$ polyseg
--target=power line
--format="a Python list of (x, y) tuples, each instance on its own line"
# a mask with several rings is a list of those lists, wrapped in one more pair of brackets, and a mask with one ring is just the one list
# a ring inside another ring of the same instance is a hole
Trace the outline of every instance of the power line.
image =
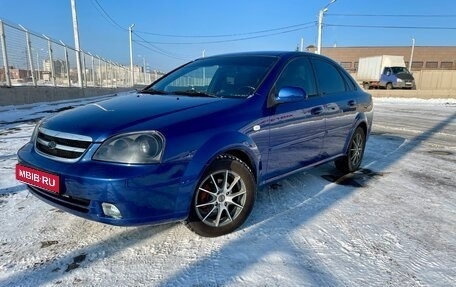
[(167, 57), (181, 60), (186, 60), (184, 59), (179, 57), (175, 57), (168, 54), (163, 53), (155, 49), (154, 49), (151, 47), (145, 45), (140, 42), (136, 41), (133, 40), (133, 42), (140, 46), (141, 46), (146, 49), (155, 53), (157, 53), (163, 55)]
[(95, 7), (105, 19), (106, 20), (117, 28), (118, 28), (124, 31), (125, 31), (129, 30), (123, 27), (110, 16), (97, 0), (92, 0), (92, 3), (96, 4)]
[(235, 42), (249, 40), (253, 39), (269, 37), (278, 35), (283, 34), (289, 33), (300, 30), (313, 27), (315, 24), (315, 22), (310, 22), (308, 23), (313, 25), (310, 26), (291, 29), (289, 30), (272, 33), (269, 33), (264, 35), (260, 35), (247, 37), (243, 37), (232, 39), (221, 40), (207, 41), (184, 42), (168, 42), (152, 41), (148, 41), (143, 38), (141, 39), (146, 43), (160, 44), (173, 45), (190, 45), (211, 44), (218, 44), (222, 43)]
[[(149, 43), (162, 44), (211, 44), (228, 42), (232, 42), (251, 39), (271, 36), (281, 34), (288, 33), (302, 29), (308, 28), (310, 27), (304, 27), (310, 24), (315, 24), (315, 21), (309, 22), (281, 27), (257, 31), (251, 32), (231, 34), (209, 35), (188, 35), (166, 34), (156, 33), (138, 30), (135, 30), (135, 34), (139, 37), (138, 33), (150, 35), (163, 37), (184, 38), (216, 38), (235, 37), (239, 37), (247, 35), (251, 35), (268, 33), (267, 35), (247, 37), (240, 38), (236, 39), (226, 40), (209, 41), (203, 42), (173, 43), (169, 42), (151, 42)], [(118, 28), (124, 31), (128, 30), (122, 26), (110, 16), (97, 0), (92, 0), (92, 2), (97, 9), (103, 17), (108, 22)], [(280, 31), (282, 30), (287, 30), (282, 32), (274, 33), (270, 32)], [(150, 41), (142, 39), (147, 43)]]
[[(213, 44), (242, 41), (259, 38), (269, 37), (281, 34), (289, 33), (291, 32), (300, 30), (314, 26), (316, 22), (308, 22), (308, 23), (289, 26), (287, 27), (299, 27), (282, 31), (285, 27), (270, 29), (261, 31), (245, 33), (231, 35), (249, 35), (259, 33), (264, 33), (267, 31), (281, 31), (280, 32), (268, 33), (264, 35), (259, 35), (248, 37), (244, 37), (232, 39), (222, 40), (209, 41), (189, 42), (161, 42), (149, 41), (144, 38), (135, 31), (132, 33), (141, 40), (134, 40), (135, 43), (153, 52), (172, 58), (180, 60), (189, 60), (188, 58), (184, 58), (170, 53), (156, 46), (155, 44), (167, 44), (190, 45), (209, 44)], [(303, 25), (307, 25), (307, 27), (303, 27)], [(147, 33), (152, 35), (155, 33)], [(216, 35), (214, 35), (206, 37), (212, 37)], [(227, 35), (222, 36), (227, 38)], [(219, 34), (218, 37), (222, 37)]]
[[(118, 28), (124, 31), (128, 31), (129, 30), (123, 27), (110, 16), (97, 0), (92, 0), (92, 3), (96, 4), (95, 7), (105, 19), (108, 22)], [(166, 51), (155, 46), (150, 43), (149, 42), (147, 46), (138, 41), (133, 40), (135, 43), (153, 52), (172, 58), (182, 60), (187, 60), (187, 59), (173, 55)], [(148, 42), (147, 41), (135, 32), (132, 33), (136, 35), (136, 36), (146, 42)]]
[(327, 16), (336, 16), (357, 17), (390, 17), (421, 18), (451, 18), (456, 17), (456, 14), (437, 14), (433, 15), (417, 14), (400, 14), (396, 15), (390, 14), (346, 14), (332, 13), (328, 13), (324, 15)]
[(176, 55), (174, 55), (156, 46), (152, 43), (146, 40), (135, 32), (132, 33), (136, 35), (136, 36), (142, 40), (142, 41), (133, 40), (135, 43), (153, 52), (158, 53), (165, 56), (176, 59), (181, 60), (188, 60), (188, 58), (181, 57)]
[[(204, 44), (213, 44), (230, 42), (234, 42), (267, 37), (288, 33), (308, 28), (315, 25), (315, 21), (312, 22), (309, 22), (281, 27), (251, 32), (231, 34), (211, 35), (187, 35), (165, 34), (155, 33), (137, 30), (132, 33), (143, 41), (132, 41), (150, 50), (168, 57), (182, 60), (186, 59), (169, 53), (153, 44), (191, 45)], [(140, 36), (139, 33), (144, 34), (163, 37), (186, 38), (215, 38), (238, 37), (234, 39), (192, 42), (165, 42), (149, 41)], [(114, 26), (124, 31), (128, 31), (110, 16), (97, 0), (91, 0), (95, 7), (105, 20)], [(257, 36), (243, 37), (247, 35), (255, 35)], [(142, 45), (141, 43), (147, 44), (149, 46)], [(265, 34), (263, 35), (256, 35), (258, 34)]]
[(326, 23), (325, 26), (338, 27), (362, 28), (372, 28), (393, 29), (414, 29), (435, 30), (456, 30), (456, 27), (441, 27), (433, 26), (435, 27), (425, 26), (397, 26), (377, 25), (355, 25), (335, 24), (330, 24)]
[(231, 34), (209, 35), (187, 35), (167, 34), (163, 34), (136, 30), (138, 33), (150, 35), (163, 37), (184, 38), (215, 38), (234, 37), (238, 37), (248, 35), (261, 34), (266, 33), (283, 30), (288, 30), (288, 29), (300, 27), (309, 25), (310, 24), (315, 24), (315, 21), (311, 22), (310, 22), (292, 25), (281, 27), (263, 30), (258, 31), (241, 33)]

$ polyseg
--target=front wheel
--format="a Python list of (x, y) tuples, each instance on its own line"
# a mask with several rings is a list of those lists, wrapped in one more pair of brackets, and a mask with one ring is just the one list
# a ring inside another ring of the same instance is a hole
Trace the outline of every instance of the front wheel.
[(347, 155), (335, 161), (336, 167), (343, 172), (348, 173), (355, 171), (360, 167), (364, 152), (366, 140), (366, 136), (363, 128), (358, 127), (355, 131), (350, 141), (347, 153)]
[(252, 210), (255, 198), (256, 186), (251, 170), (246, 164), (237, 158), (229, 155), (221, 155), (206, 170), (197, 186), (191, 205), (189, 217), (185, 223), (189, 229), (202, 236), (209, 237), (220, 236), (231, 232), (243, 224)]

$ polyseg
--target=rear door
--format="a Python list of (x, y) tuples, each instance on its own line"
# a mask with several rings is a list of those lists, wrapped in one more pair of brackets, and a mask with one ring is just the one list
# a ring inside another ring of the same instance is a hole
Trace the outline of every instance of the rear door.
[(342, 68), (336, 64), (323, 58), (312, 57), (312, 63), (314, 67), (316, 75), (319, 93), (324, 104), (324, 108), (326, 120), (326, 134), (321, 155), (325, 158), (343, 154), (345, 145), (356, 121), (357, 110), (361, 100), (357, 98), (356, 87)]

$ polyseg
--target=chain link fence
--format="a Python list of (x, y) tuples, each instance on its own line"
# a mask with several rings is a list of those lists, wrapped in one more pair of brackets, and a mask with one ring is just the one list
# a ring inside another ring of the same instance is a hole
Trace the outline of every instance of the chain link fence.
[(136, 85), (146, 85), (159, 78), (162, 74), (155, 71), (151, 72), (145, 71), (146, 67), (137, 65), (133, 67), (134, 73), (134, 84), (131, 78), (131, 69), (129, 65), (123, 65), (85, 51), (80, 51), (81, 67), (81, 80), (78, 75), (76, 50), (62, 42), (51, 39), (45, 35), (32, 32), (20, 25), (11, 24), (0, 19), (0, 48), (1, 52), (0, 63), (0, 86), (44, 86), (67, 87), (104, 87), (108, 88), (129, 87)]

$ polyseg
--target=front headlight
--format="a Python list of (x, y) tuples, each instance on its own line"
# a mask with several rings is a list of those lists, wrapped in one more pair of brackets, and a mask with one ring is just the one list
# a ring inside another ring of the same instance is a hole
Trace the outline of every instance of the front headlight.
[(131, 164), (144, 164), (160, 162), (164, 151), (165, 141), (163, 136), (158, 131), (151, 131), (149, 132), (144, 132), (124, 134), (113, 137), (107, 140), (98, 148), (93, 157), (94, 160)]
[(399, 78), (398, 77), (397, 82), (403, 82), (403, 80)]

